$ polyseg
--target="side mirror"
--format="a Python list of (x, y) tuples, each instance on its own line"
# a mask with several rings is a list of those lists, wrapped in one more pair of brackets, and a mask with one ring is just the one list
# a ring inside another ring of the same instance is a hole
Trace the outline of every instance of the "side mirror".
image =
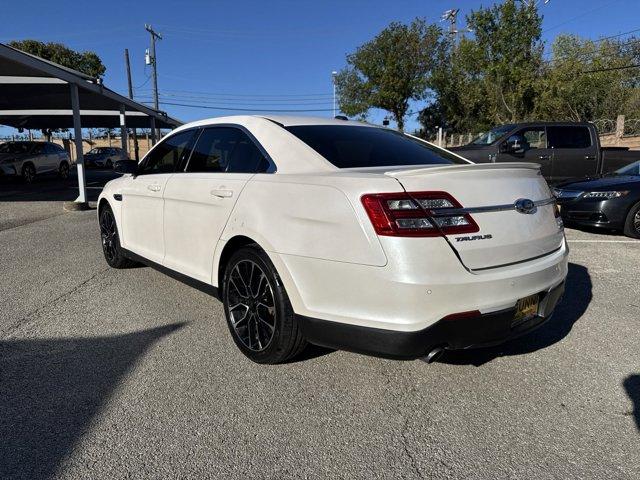
[(137, 172), (138, 163), (134, 160), (120, 160), (115, 162), (114, 168), (114, 172), (120, 174), (130, 174), (135, 175)]
[(521, 136), (517, 135), (511, 135), (506, 141), (501, 144), (500, 149), (500, 153), (524, 153), (523, 143), (524, 145), (524, 140)]

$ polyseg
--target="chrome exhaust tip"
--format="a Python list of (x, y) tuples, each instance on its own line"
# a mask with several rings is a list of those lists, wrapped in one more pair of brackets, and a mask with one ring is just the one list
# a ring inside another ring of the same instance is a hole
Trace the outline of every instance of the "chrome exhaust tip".
[(426, 356), (422, 358), (423, 361), (429, 364), (434, 362), (444, 353), (445, 349), (442, 347), (437, 347), (433, 349), (432, 349)]

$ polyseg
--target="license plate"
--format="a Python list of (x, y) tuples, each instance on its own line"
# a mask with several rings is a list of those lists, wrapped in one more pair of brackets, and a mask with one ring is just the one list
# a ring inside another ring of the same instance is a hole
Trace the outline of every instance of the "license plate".
[(537, 315), (538, 309), (539, 297), (538, 293), (521, 299), (517, 301), (516, 308), (516, 312), (514, 318), (514, 322), (518, 322), (533, 316)]

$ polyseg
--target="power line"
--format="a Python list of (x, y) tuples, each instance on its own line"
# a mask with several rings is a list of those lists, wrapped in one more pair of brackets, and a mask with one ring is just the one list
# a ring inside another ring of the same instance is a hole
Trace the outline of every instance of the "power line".
[(231, 108), (218, 106), (202, 105), (186, 104), (182, 103), (166, 102), (163, 101), (159, 103), (163, 105), (180, 106), (194, 108), (229, 111), (257, 112), (329, 112), (333, 110), (331, 108), (325, 109), (260, 109), (238, 108)]
[(605, 4), (595, 8), (582, 13), (582, 14), (576, 16), (568, 19), (560, 23), (546, 29), (542, 31), (543, 34), (555, 29), (561, 26), (565, 25), (590, 14), (594, 12), (602, 9), (607, 7), (612, 4), (617, 2), (620, 0), (613, 0)]
[[(247, 99), (236, 100), (224, 98), (220, 99), (194, 96), (184, 95), (174, 95), (161, 93), (158, 97), (168, 100), (193, 102), (225, 104), (238, 105), (261, 105), (262, 107), (270, 105), (279, 105), (294, 106), (298, 105), (302, 106), (319, 105), (332, 105), (332, 101), (330, 99), (324, 100), (321, 99), (308, 101), (292, 100), (255, 100), (247, 101)], [(148, 94), (139, 94), (137, 98), (153, 98)]]
[[(609, 57), (613, 57), (617, 56), (617, 53), (605, 53), (594, 50), (590, 52), (585, 51), (574, 55), (569, 54), (544, 60), (542, 60), (546, 63), (552, 63), (574, 58), (588, 60), (592, 60), (595, 58)], [(614, 48), (627, 46), (635, 44), (640, 43), (640, 38), (635, 38), (627, 42), (611, 45)]]
[(302, 97), (307, 97), (310, 99), (317, 99), (314, 97), (324, 97), (331, 98), (333, 94), (327, 93), (318, 93), (296, 94), (257, 94), (235, 93), (229, 93), (209, 92), (173, 89), (164, 89), (163, 91), (167, 92), (202, 95), (209, 97), (233, 97), (244, 98), (246, 99), (250, 97), (261, 98), (271, 98), (276, 99), (280, 98), (282, 99), (291, 98), (302, 99)]
[(634, 68), (640, 68), (640, 64), (634, 64), (630, 65), (614, 67), (609, 67), (590, 70), (584, 71), (580, 73), (586, 74), (589, 73), (595, 73), (609, 71), (622, 70)]

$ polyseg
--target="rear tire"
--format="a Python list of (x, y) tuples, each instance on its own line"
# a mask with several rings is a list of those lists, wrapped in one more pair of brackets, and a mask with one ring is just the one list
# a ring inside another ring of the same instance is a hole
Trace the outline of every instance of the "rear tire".
[(264, 251), (254, 244), (242, 248), (233, 254), (226, 267), (222, 284), (223, 303), (227, 323), (233, 339), (238, 348), (252, 361), (262, 364), (276, 364), (284, 362), (298, 355), (307, 345), (296, 319), (285, 289), (275, 268)]
[(27, 184), (31, 184), (35, 180), (36, 172), (34, 166), (31, 164), (25, 164), (22, 169), (21, 174), (22, 180)]
[(106, 205), (101, 209), (99, 219), (103, 252), (105, 259), (109, 266), (119, 269), (128, 268), (136, 263), (124, 256), (122, 248), (120, 244), (116, 221), (110, 206)]
[(640, 239), (640, 201), (631, 208), (628, 214), (625, 222), (624, 233), (628, 237)]

